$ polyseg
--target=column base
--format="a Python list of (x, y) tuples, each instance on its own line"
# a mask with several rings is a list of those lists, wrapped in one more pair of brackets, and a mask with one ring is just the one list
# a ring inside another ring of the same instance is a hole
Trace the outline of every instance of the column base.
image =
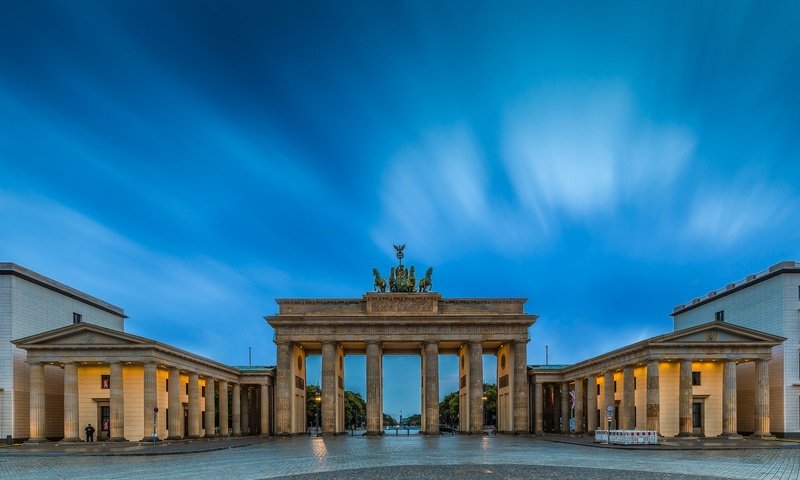
[(384, 435), (384, 432), (382, 431), (367, 431), (366, 434), (368, 436), (380, 436)]
[(758, 433), (750, 436), (750, 438), (765, 439), (775, 439), (776, 437), (770, 433)]
[[(152, 436), (146, 436), (148, 437), (144, 437), (140, 442), (148, 442), (152, 443), (154, 441)], [(162, 441), (160, 438), (156, 437), (155, 441), (158, 442)]]
[(680, 433), (676, 435), (675, 434), (675, 438), (694, 439), (698, 438), (693, 434), (691, 433), (687, 433), (683, 432), (685, 433)]
[(166, 440), (181, 440), (184, 438), (181, 436), (175, 436), (171, 435), (166, 438)]
[(37, 444), (49, 442), (48, 441), (45, 437), (32, 437), (34, 438), (30, 438), (23, 442), (23, 444)]
[(216, 438), (218, 436), (214, 434), (208, 434), (203, 437), (204, 438), (208, 439), (212, 438)]
[(126, 438), (122, 437), (113, 437), (108, 439), (109, 442), (127, 442), (128, 440)]
[(76, 437), (71, 437), (73, 438), (65, 438), (60, 441), (62, 443), (78, 443), (83, 442), (80, 438)]
[(719, 435), (718, 434), (717, 438), (729, 439), (734, 440), (742, 439), (744, 438), (740, 435), (733, 433), (724, 433)]
[(199, 435), (189, 435), (186, 437), (184, 438), (191, 439), (198, 439), (202, 437)]

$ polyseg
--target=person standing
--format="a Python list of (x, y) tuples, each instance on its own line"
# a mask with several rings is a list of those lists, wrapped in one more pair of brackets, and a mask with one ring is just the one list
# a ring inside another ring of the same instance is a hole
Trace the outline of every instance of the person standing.
[(94, 436), (95, 428), (90, 424), (89, 424), (85, 427), (86, 441), (88, 442), (92, 442), (94, 441), (93, 436)]

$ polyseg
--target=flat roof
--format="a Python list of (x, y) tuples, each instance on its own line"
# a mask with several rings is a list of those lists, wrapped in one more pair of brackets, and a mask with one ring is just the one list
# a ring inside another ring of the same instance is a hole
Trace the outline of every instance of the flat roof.
[(767, 269), (757, 273), (749, 275), (743, 279), (729, 284), (723, 288), (711, 291), (707, 294), (703, 296), (694, 298), (688, 303), (675, 306), (672, 311), (671, 316), (679, 315), (700, 306), (769, 279), (785, 273), (800, 273), (800, 262), (790, 261), (782, 261), (771, 266)]
[(14, 263), (8, 262), (0, 262), (0, 275), (7, 275), (14, 276), (86, 304), (93, 307), (123, 318), (128, 318), (121, 307), (116, 306), (61, 283)]

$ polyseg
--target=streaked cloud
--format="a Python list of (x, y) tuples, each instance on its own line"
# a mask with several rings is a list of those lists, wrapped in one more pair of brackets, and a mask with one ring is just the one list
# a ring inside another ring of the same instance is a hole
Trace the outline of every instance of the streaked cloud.
[(566, 83), (537, 89), (510, 106), (507, 113), (503, 132), (504, 162), (508, 178), (520, 203), (552, 224), (562, 213), (574, 218), (611, 213), (622, 204), (664, 192), (674, 184), (690, 162), (695, 142), (692, 134), (687, 128), (669, 124), (657, 124), (644, 118), (636, 109), (636, 102), (628, 88), (617, 81), (583, 83)]

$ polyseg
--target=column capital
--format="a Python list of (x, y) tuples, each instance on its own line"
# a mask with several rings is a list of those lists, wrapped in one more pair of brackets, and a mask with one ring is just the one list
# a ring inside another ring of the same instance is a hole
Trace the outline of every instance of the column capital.
[(423, 346), (434, 345), (438, 346), (439, 345), (439, 341), (435, 340), (423, 340), (422, 342)]
[(374, 339), (370, 339), (365, 341), (365, 343), (368, 345), (376, 345), (381, 346), (382, 342), (380, 340)]
[(323, 340), (321, 343), (324, 345), (337, 345), (338, 342), (331, 340)]
[(507, 343), (518, 344), (525, 344), (529, 343), (530, 339), (526, 338), (522, 339), (521, 338), (517, 338), (510, 341)]
[(482, 340), (478, 340), (472, 339), (473, 340), (468, 340), (466, 343), (471, 346), (474, 345), (482, 345), (483, 341)]

